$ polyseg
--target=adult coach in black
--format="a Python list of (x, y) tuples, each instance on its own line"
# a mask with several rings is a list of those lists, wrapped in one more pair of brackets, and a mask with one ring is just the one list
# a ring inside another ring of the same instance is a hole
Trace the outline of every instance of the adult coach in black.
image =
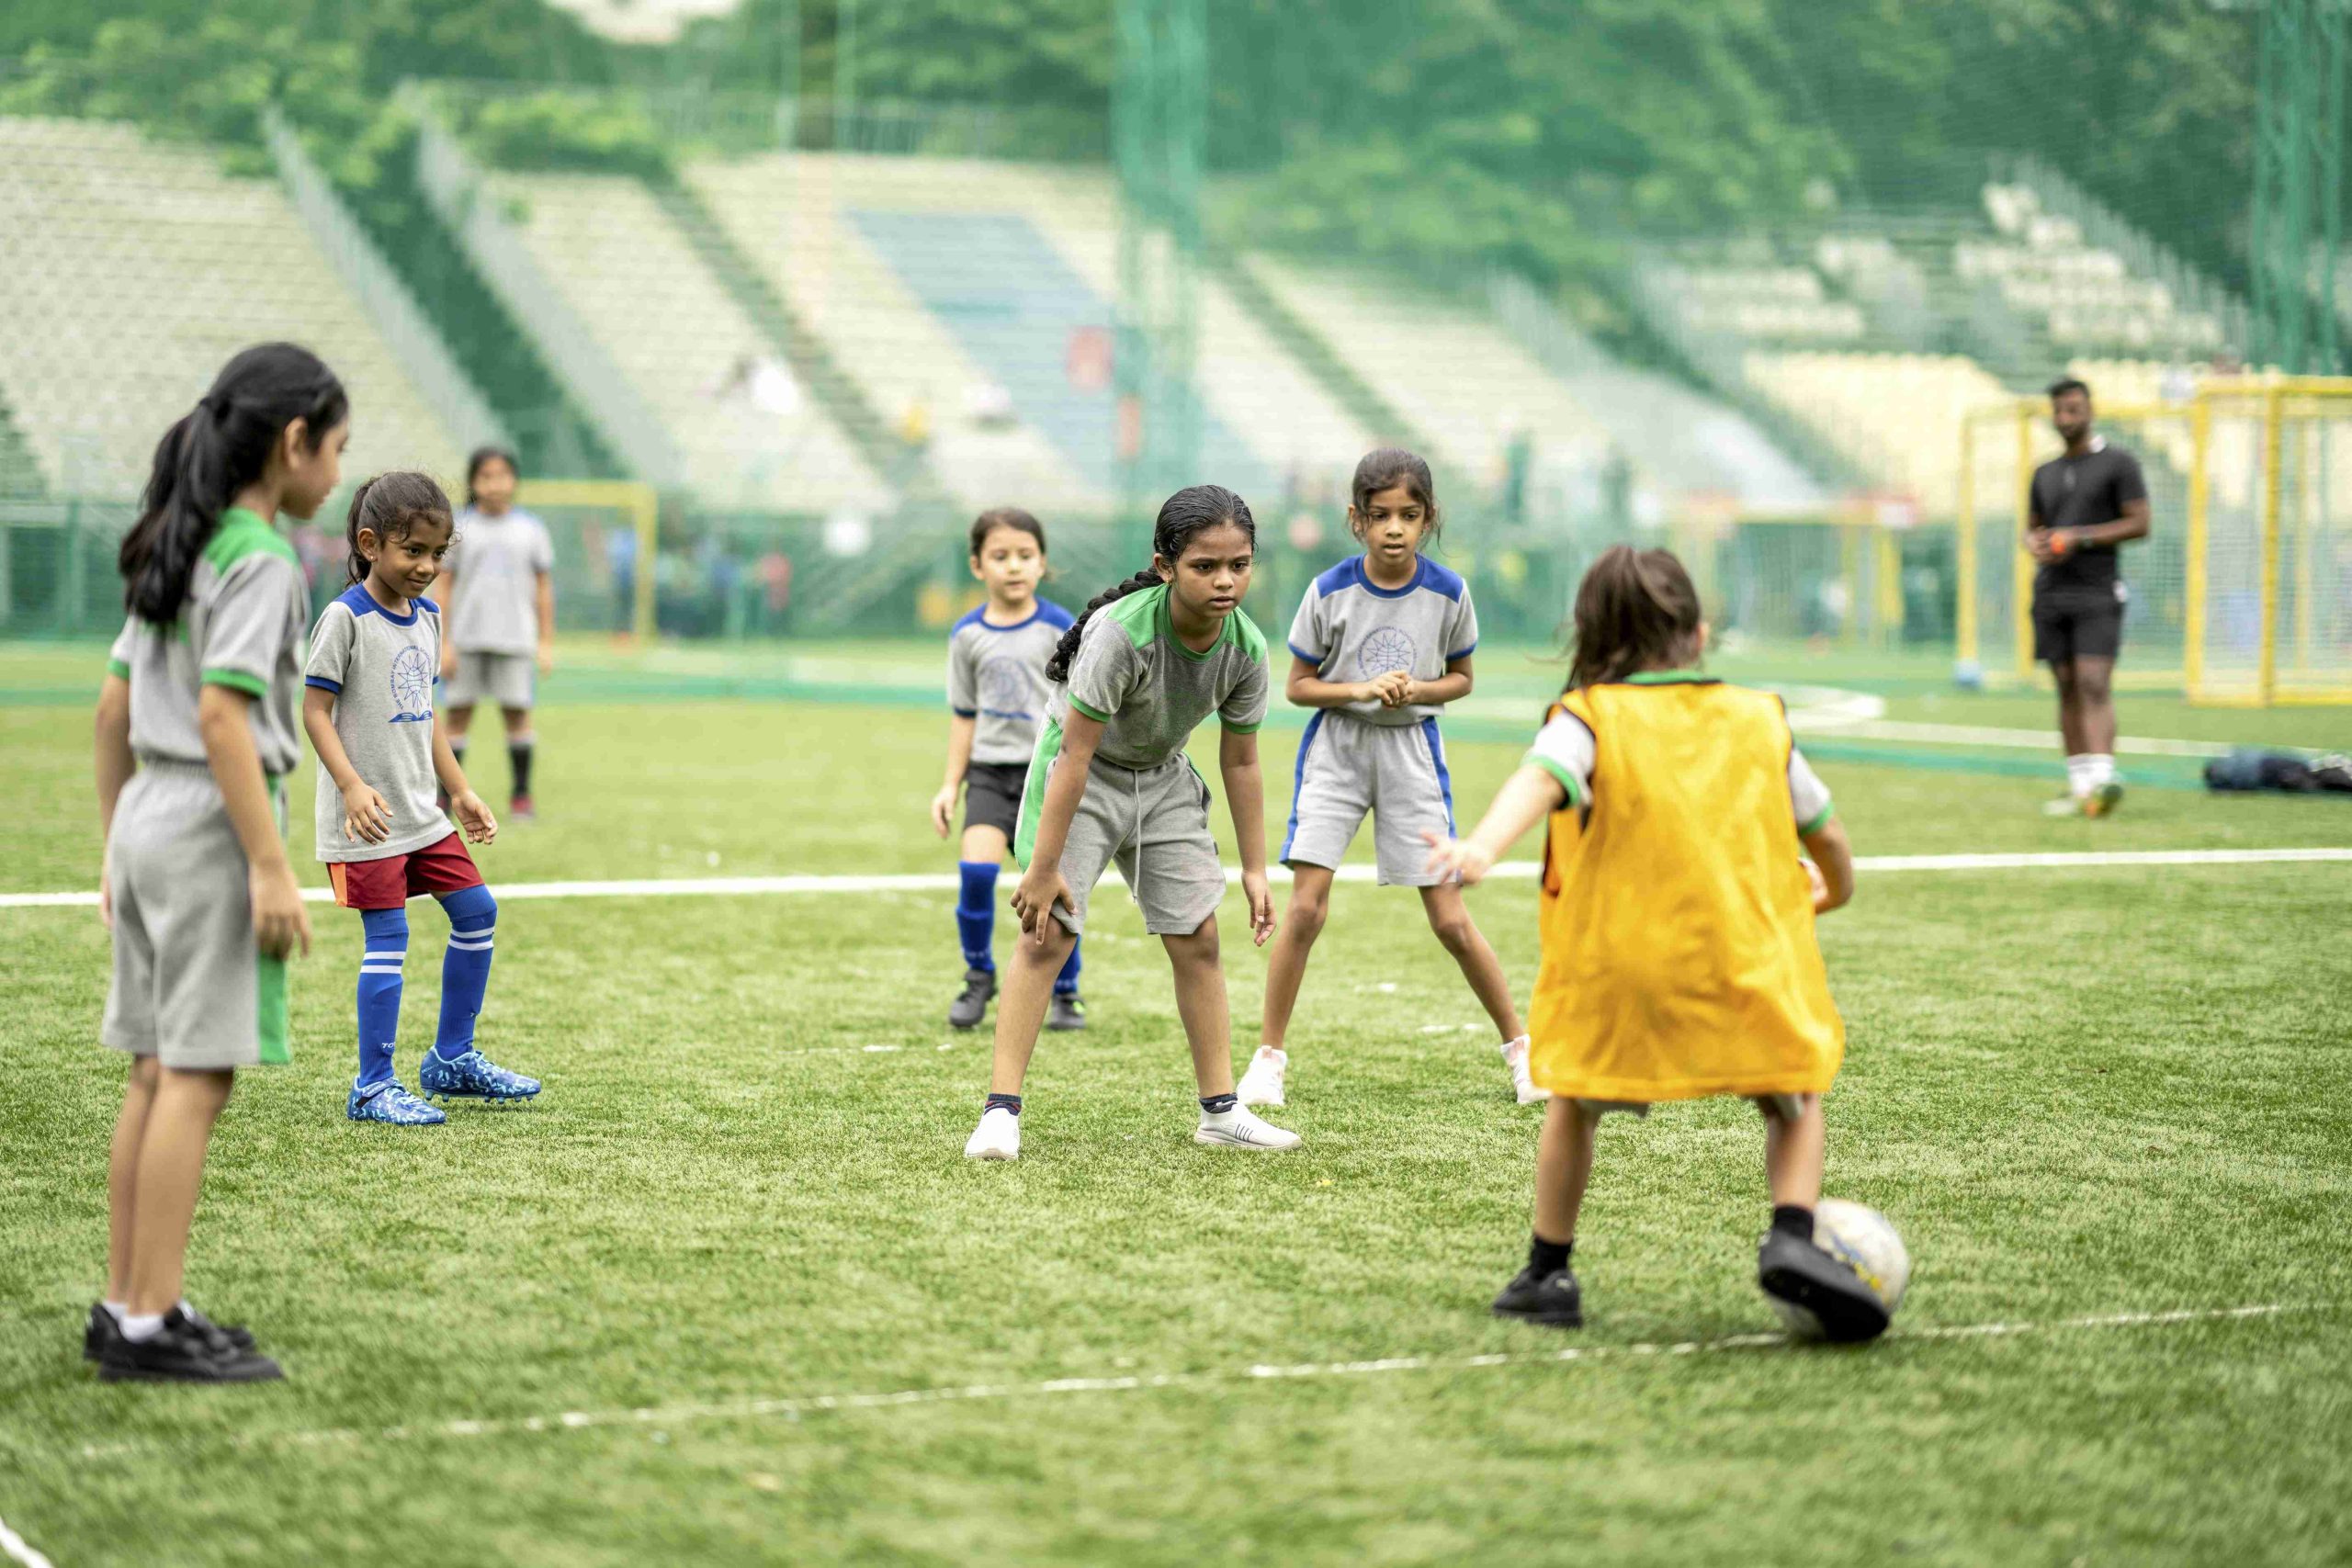
[(2091, 395), (2085, 382), (2066, 378), (2049, 388), (2053, 426), (2065, 443), (2065, 453), (2035, 470), (2025, 545), (2039, 564), (2031, 607), (2037, 658), (2049, 663), (2055, 679), (2070, 790), (2045, 807), (2051, 815), (2106, 816), (2123, 795), (2113, 760), (2116, 728), (2111, 685), (2129, 594), (2119, 571), (2119, 546), (2148, 535), (2152, 513), (2140, 467), (2132, 456), (2094, 434)]

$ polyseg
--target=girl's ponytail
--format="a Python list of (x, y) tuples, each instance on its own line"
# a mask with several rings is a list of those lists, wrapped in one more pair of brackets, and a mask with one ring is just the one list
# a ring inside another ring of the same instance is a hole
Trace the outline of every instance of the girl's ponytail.
[(140, 516), (118, 553), (127, 611), (153, 625), (167, 625), (178, 619), (194, 570), (220, 517), (238, 492), (262, 476), (273, 449), (289, 423), (303, 418), (311, 448), (347, 416), (347, 400), (338, 379), (315, 355), (291, 344), (270, 344), (245, 350), (232, 359), (194, 409), (168, 429), (157, 446)]
[[(1254, 544), (1255, 522), (1247, 503), (1237, 493), (1217, 485), (1196, 485), (1176, 491), (1162, 505), (1155, 520), (1153, 547), (1156, 558), (1173, 564), (1193, 537), (1211, 527), (1227, 525), (1238, 526)], [(1155, 564), (1092, 598), (1060, 639), (1045, 670), (1049, 682), (1065, 682), (1089, 618), (1100, 608), (1127, 595), (1157, 586), (1165, 581)]]
[(1681, 563), (1669, 550), (1637, 550), (1622, 543), (1605, 549), (1582, 580), (1574, 605), (1574, 649), (1567, 684), (1571, 689), (1622, 681), (1631, 673), (1690, 661), (1696, 657), (1702, 614), (1698, 593)]

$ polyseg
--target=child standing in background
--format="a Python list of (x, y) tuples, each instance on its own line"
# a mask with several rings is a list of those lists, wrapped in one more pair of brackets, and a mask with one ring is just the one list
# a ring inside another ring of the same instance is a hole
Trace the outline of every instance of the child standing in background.
[[(946, 695), (952, 715), (946, 775), (931, 806), (931, 820), (942, 839), (949, 835), (958, 794), (967, 791), (959, 863), (960, 894), (956, 914), (966, 968), (964, 988), (948, 1011), (949, 1027), (967, 1031), (978, 1025), (998, 988), (992, 942), (997, 883), (1016, 824), (1027, 770), (1050, 689), (1045, 667), (1072, 619), (1066, 610), (1040, 597), (1036, 589), (1048, 571), (1045, 530), (1032, 514), (1016, 507), (984, 512), (970, 527), (970, 571), (987, 587), (988, 601), (957, 622), (951, 635)], [(1076, 943), (1054, 984), (1046, 1029), (1074, 1032), (1086, 1026), (1078, 987), (1082, 957)]]
[(1520, 1104), (1545, 1099), (1528, 1076), (1528, 1043), (1501, 965), (1464, 905), (1460, 884), (1425, 870), (1427, 835), (1454, 832), (1449, 773), (1437, 716), (1443, 706), (1470, 694), (1478, 623), (1467, 583), (1421, 553), (1442, 526), (1430, 471), (1420, 457), (1385, 447), (1361, 458), (1352, 478), (1349, 525), (1364, 550), (1317, 578), (1302, 603), (1290, 632), (1289, 700), (1314, 710), (1297, 752), (1294, 802), (1281, 860), (1295, 873), (1288, 915), (1270, 956), (1261, 1044), (1238, 1088), (1243, 1105), (1283, 1106), (1288, 1064), (1286, 1033), (1312, 948), (1326, 922), (1333, 877), (1367, 812), (1374, 817), (1379, 884), (1419, 887), (1428, 921), (1491, 1019)]
[(1569, 1263), (1602, 1113), (1645, 1113), (1651, 1102), (1720, 1095), (1748, 1097), (1763, 1113), (1771, 1219), (1758, 1253), (1758, 1282), (1766, 1294), (1810, 1312), (1831, 1339), (1867, 1340), (1886, 1328), (1887, 1308), (1856, 1273), (1813, 1241), (1826, 1151), (1822, 1102), (1841, 1061), (1845, 1035), (1815, 937), (1815, 918), (1851, 898), (1852, 855), (1826, 789), (1797, 750), (1780, 699), (1699, 673), (1707, 631), (1691, 581), (1671, 553), (1614, 546), (1588, 572), (1574, 604), (1575, 652), (1566, 692), (1473, 836), (1458, 842), (1432, 833), (1429, 868), (1476, 884), (1526, 829), (1550, 816), (1541, 899), (1543, 955), (1532, 1004), (1533, 1080), (1553, 1093), (1538, 1152), (1533, 1226), (1527, 1266), (1492, 1303), (1496, 1314), (1565, 1327), (1581, 1324), (1580, 1291)]
[(1159, 510), (1151, 566), (1094, 598), (1059, 642), (1046, 671), (1056, 690), (1026, 778), (1014, 849), (1026, 872), (1012, 900), (1024, 932), (997, 1018), (990, 1089), (966, 1157), (1003, 1161), (1019, 1157), (1023, 1083), (1046, 1009), (1047, 987), (1083, 931), (1091, 888), (1114, 861), (1170, 957), (1200, 1095), (1196, 1144), (1267, 1151), (1297, 1147), (1298, 1135), (1266, 1124), (1238, 1104), (1233, 1089), (1229, 1020), (1215, 914), (1227, 885), (1209, 822), (1210, 792), (1183, 752), (1193, 731), (1214, 713), (1221, 721), (1220, 761), (1255, 937), (1261, 945), (1272, 934), (1273, 914), (1264, 860), (1262, 794), (1255, 738), (1268, 705), (1263, 638), (1240, 608), (1254, 559), (1254, 521), (1240, 496), (1205, 484), (1178, 491)]
[(519, 821), (535, 819), (532, 784), (536, 677), (553, 671), (552, 541), (539, 519), (513, 506), (519, 474), (514, 457), (500, 447), (484, 446), (469, 456), (467, 509), (458, 521), (463, 547), (450, 549), (432, 596), (443, 606), (448, 627), (440, 664), (451, 750), (462, 766), (474, 705), (488, 699), (500, 706), (512, 772), (511, 811)]
[(419, 473), (393, 472), (368, 480), (352, 498), (346, 530), (350, 587), (322, 613), (311, 640), (302, 720), (320, 761), (315, 824), (316, 853), (327, 864), (338, 905), (361, 911), (365, 939), (357, 985), (358, 1068), (345, 1105), (348, 1119), (400, 1125), (439, 1124), (446, 1114), (409, 1093), (392, 1077), (407, 943), (406, 900), (421, 893), (435, 897), (451, 920), (436, 1043), (419, 1065), (419, 1088), (431, 1098), (500, 1102), (531, 1098), (541, 1085), (489, 1062), (474, 1046), (475, 1028), (492, 964), (496, 905), (464, 846), (435, 803), (436, 779), (468, 840), (488, 844), (497, 830), (492, 815), (469, 787), (434, 708), (432, 673), (440, 660), (441, 619), (438, 604), (425, 597), (454, 540), (449, 504), (438, 483)]
[(283, 780), (300, 761), (296, 718), (308, 594), (296, 552), (274, 526), (277, 513), (308, 519), (338, 484), (349, 404), (337, 378), (314, 356), (291, 344), (270, 344), (241, 352), (158, 445), (141, 516), (119, 550), (128, 617), (110, 656), (96, 722), (97, 796), (106, 837), (100, 910), (113, 935), (113, 967), (101, 1038), (132, 1060), (109, 1158), (107, 1287), (89, 1314), (83, 1348), (106, 1380), (247, 1382), (283, 1375), (243, 1329), (215, 1325), (184, 1299), (185, 1258), (210, 1134), (240, 1067), (289, 1061), (286, 956), (310, 948), (310, 925), (284, 845)]

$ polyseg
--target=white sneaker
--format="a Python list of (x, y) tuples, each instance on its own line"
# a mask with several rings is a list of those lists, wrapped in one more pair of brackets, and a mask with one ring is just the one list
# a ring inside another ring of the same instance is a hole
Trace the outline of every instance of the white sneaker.
[(1287, 1056), (1285, 1051), (1272, 1046), (1261, 1045), (1237, 1088), (1238, 1103), (1243, 1106), (1283, 1107)]
[(1020, 1149), (1020, 1122), (1017, 1113), (1001, 1107), (986, 1109), (964, 1151), (965, 1156), (971, 1159), (1010, 1161), (1018, 1159)]
[(1500, 1055), (1510, 1073), (1518, 1104), (1523, 1105), (1545, 1102), (1552, 1098), (1550, 1092), (1534, 1085), (1532, 1080), (1529, 1065), (1530, 1037), (1523, 1035), (1500, 1046)]
[(1219, 1114), (1204, 1111), (1194, 1136), (1196, 1145), (1245, 1148), (1267, 1153), (1295, 1148), (1303, 1142), (1299, 1134), (1267, 1124), (1250, 1111), (1237, 1106), (1234, 1110)]

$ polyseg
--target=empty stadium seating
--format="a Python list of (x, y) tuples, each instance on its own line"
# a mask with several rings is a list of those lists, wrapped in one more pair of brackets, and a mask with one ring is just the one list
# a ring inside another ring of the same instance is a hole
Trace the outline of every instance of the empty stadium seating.
[(1964, 414), (2007, 400), (2002, 385), (1965, 356), (1899, 354), (1755, 351), (1745, 356), (1743, 371), (1755, 392), (1806, 424), (1847, 457), (1872, 482), (1893, 492), (1915, 498), (1932, 513), (1949, 514), (1957, 487), (1959, 426)]
[(340, 374), (354, 401), (354, 434), (345, 468), (354, 472), (408, 465), (447, 476), (460, 467), (464, 435), (446, 428), (401, 369), (392, 347), (348, 293), (275, 181), (227, 176), (211, 151), (150, 142), (130, 127), (107, 122), (0, 118), (0, 391), (49, 488), (59, 494), (127, 499), (142, 489), (160, 433), (190, 408), (225, 360), (254, 342), (288, 338), (313, 348)]
[(669, 433), (683, 463), (683, 480), (698, 499), (711, 505), (797, 511), (880, 507), (889, 489), (865, 464), (703, 263), (641, 182), (626, 176), (506, 173), (491, 175), (490, 188), (538, 269)]

